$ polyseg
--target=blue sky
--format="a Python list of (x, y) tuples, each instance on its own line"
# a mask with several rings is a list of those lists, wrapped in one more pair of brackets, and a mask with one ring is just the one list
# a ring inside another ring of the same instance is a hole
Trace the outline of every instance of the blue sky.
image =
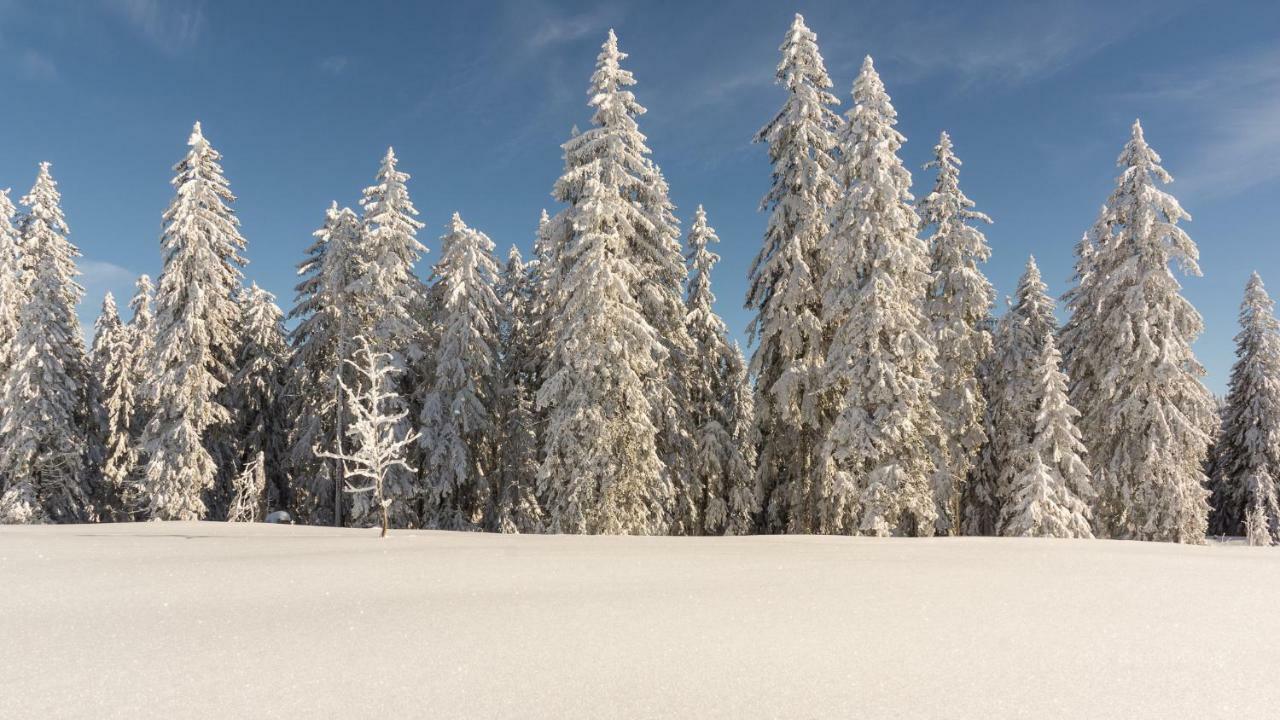
[(506, 246), (527, 248), (560, 166), (560, 145), (572, 124), (588, 124), (585, 90), (599, 44), (613, 26), (639, 82), (635, 92), (650, 112), (640, 120), (685, 221), (702, 202), (723, 241), (715, 285), (719, 309), (739, 337), (749, 318), (741, 308), (747, 267), (758, 247), (765, 218), (756, 208), (770, 181), (766, 152), (750, 139), (784, 99), (773, 82), (776, 48), (796, 10), (815, 30), (844, 108), (861, 58), (871, 53), (895, 102), (908, 143), (903, 153), (920, 193), (933, 179), (921, 170), (941, 129), (950, 131), (962, 160), (965, 191), (997, 222), (986, 231), (995, 256), (986, 269), (1002, 294), (1011, 292), (1027, 255), (1035, 253), (1053, 293), (1061, 294), (1070, 275), (1071, 249), (1111, 190), (1116, 156), (1136, 116), (1177, 181), (1170, 188), (1195, 218), (1187, 228), (1201, 248), (1204, 277), (1185, 280), (1186, 293), (1206, 318), (1207, 330), (1197, 347), (1215, 392), (1224, 389), (1242, 286), (1253, 268), (1280, 290), (1280, 202), (1280, 3), (1268, 2), (844, 2), (511, 2), (431, 3), (314, 0), (306, 3), (175, 0), (0, 0), (0, 79), (6, 100), (0, 122), (0, 185), (25, 193), (41, 160), (51, 160), (75, 242), (82, 249), (89, 320), (108, 288), (126, 297), (136, 273), (159, 273), (159, 217), (170, 198), (170, 166), (182, 156), (191, 123), (198, 119), (223, 156), (249, 246), (247, 276), (292, 304), (293, 270), (330, 200), (354, 205), (388, 144), (396, 146), (432, 250), (453, 210)]

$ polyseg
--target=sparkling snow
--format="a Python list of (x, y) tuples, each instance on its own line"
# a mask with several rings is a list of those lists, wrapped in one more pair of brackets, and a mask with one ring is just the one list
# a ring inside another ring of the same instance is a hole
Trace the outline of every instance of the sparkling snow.
[(1104, 541), (970, 539), (886, 540), (819, 537), (679, 538), (524, 536), (399, 531), (380, 541), (376, 531), (210, 523), (139, 524), (0, 528), (0, 717), (136, 718), (141, 717), (808, 717), (1089, 718), (1273, 716), (1280, 703), (1276, 641), (1280, 636), (1280, 549), (1216, 545), (1202, 547)]

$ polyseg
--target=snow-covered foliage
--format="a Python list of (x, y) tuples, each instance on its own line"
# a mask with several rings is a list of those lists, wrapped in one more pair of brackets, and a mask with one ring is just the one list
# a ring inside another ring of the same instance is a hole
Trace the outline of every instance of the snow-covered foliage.
[(232, 481), (232, 494), (227, 516), (227, 522), (262, 522), (267, 516), (268, 496), (264, 454), (260, 451), (246, 463)]
[[(562, 302), (546, 326), (555, 338), (552, 372), (538, 391), (538, 405), (547, 409), (544, 457), (537, 477), (550, 531), (563, 533), (660, 534), (667, 531), (672, 488), (656, 449), (657, 430), (647, 382), (657, 371), (667, 351), (640, 310), (632, 290), (641, 282), (641, 270), (628, 250), (627, 235), (632, 224), (642, 220), (633, 204), (624, 200), (616, 187), (593, 176), (586, 178), (581, 196), (567, 211), (566, 220), (573, 229), (568, 245), (560, 249)], [(579, 170), (600, 174), (605, 164), (597, 159)]]
[(135, 409), (131, 427), (135, 441), (139, 438), (152, 414), (156, 392), (155, 385), (154, 351), (155, 343), (155, 320), (153, 312), (154, 288), (150, 277), (143, 273), (135, 282), (135, 291), (129, 303), (132, 314), (128, 326), (132, 336), (133, 353), (135, 358), (132, 369), (135, 394)]
[(227, 453), (224, 432), (233, 418), (221, 399), (224, 388), (233, 375), (241, 315), (238, 300), (245, 242), (239, 231), (239, 222), (230, 205), (234, 200), (219, 163), (221, 157), (204, 136), (197, 122), (189, 139), (187, 156), (174, 167), (176, 196), (163, 215), (162, 255), (163, 265), (156, 302), (154, 413), (142, 435), (142, 448), (148, 459), (141, 482), (143, 514), (155, 520), (202, 519), (208, 511), (204, 494), (213, 489), (219, 474), (232, 469), (218, 465)]
[[(988, 316), (985, 322), (992, 339), (992, 351), (978, 364), (977, 371), (980, 391), (985, 401), (985, 411), (982, 418), (985, 441), (981, 447), (962, 490), (959, 532), (967, 536), (991, 536), (996, 534), (1003, 500), (999, 489), (1002, 470), (997, 444), (997, 415), (1001, 411), (1004, 385), (1002, 355), (1013, 314), (1006, 310), (997, 321)], [(1010, 299), (1006, 297), (1006, 306), (1011, 305)]]
[(129, 517), (126, 500), (130, 496), (139, 461), (135, 433), (137, 414), (137, 369), (143, 362), (138, 354), (135, 329), (122, 323), (112, 294), (107, 292), (97, 324), (90, 359), (94, 396), (89, 403), (97, 424), (93, 443), (102, 454), (98, 465), (101, 481), (94, 494), (98, 516), (103, 519), (123, 520)]
[(573, 244), (567, 236), (580, 231), (570, 224), (576, 207), (584, 201), (586, 183), (599, 182), (628, 206), (625, 219), (614, 228), (622, 237), (623, 247), (640, 274), (627, 287), (644, 319), (667, 352), (653, 358), (657, 367), (644, 378), (658, 435), (656, 439), (664, 483), (673, 487), (665, 499), (672, 504), (666, 510), (672, 531), (681, 535), (697, 532), (699, 522), (690, 466), (692, 451), (686, 375), (692, 346), (683, 322), (683, 283), (685, 275), (678, 225), (666, 182), (638, 126), (637, 117), (647, 112), (629, 88), (637, 83), (631, 72), (620, 67), (627, 55), (619, 50), (616, 36), (611, 30), (601, 48), (588, 89), (589, 105), (593, 110), (590, 129), (575, 135), (564, 145), (565, 171), (553, 190), (556, 199), (571, 206), (558, 216), (551, 229), (562, 245)]
[(934, 149), (934, 160), (924, 166), (939, 171), (933, 191), (918, 203), (922, 224), (933, 229), (930, 241), (932, 279), (925, 304), (937, 350), (936, 402), (944, 434), (945, 450), (933, 483), (938, 510), (938, 531), (945, 532), (959, 530), (963, 486), (986, 439), (984, 424), (986, 403), (976, 370), (992, 351), (992, 340), (987, 324), (995, 297), (994, 289), (977, 265), (990, 257), (990, 249), (976, 223), (991, 223), (990, 217), (973, 209), (976, 204), (965, 195), (959, 185), (960, 160), (955, 156), (950, 136), (944, 131)]
[(1060, 368), (1061, 358), (1052, 334), (1046, 334), (1041, 342), (1042, 350), (1027, 378), (1015, 378), (1012, 385), (1027, 387), (1031, 392), (1026, 401), (1035, 408), (1034, 424), (1029, 435), (1019, 438), (1021, 445), (1010, 450), (1012, 471), (1009, 482), (1007, 499), (1002, 508), (1000, 530), (1002, 535), (1071, 538), (1092, 538), (1088, 502), (1093, 497), (1088, 468), (1083, 460), (1084, 447), (1074, 421), (1080, 414), (1068, 404), (1067, 381)]
[(719, 258), (708, 246), (720, 240), (709, 224), (702, 206), (698, 206), (686, 240), (689, 275), (685, 321), (695, 349), (689, 367), (689, 405), (696, 448), (690, 487), (702, 491), (698, 503), (702, 534), (746, 534), (751, 532), (758, 509), (754, 473), (751, 464), (754, 454), (749, 442), (752, 413), (751, 397), (746, 381), (745, 363), (737, 347), (729, 344), (725, 324), (712, 308), (715, 299), (710, 286), (710, 271)]
[(920, 223), (911, 203), (910, 176), (897, 154), (905, 138), (895, 129), (896, 113), (869, 56), (853, 87), (853, 104), (841, 133), (838, 175), (844, 191), (832, 214), (832, 227), (822, 243), (828, 262), (823, 278), (823, 319), (832, 337), (824, 366), (823, 386), (831, 404), (821, 412), (831, 418), (822, 451), (821, 482), (810, 504), (824, 533), (933, 534), (938, 516), (932, 482), (938, 461), (940, 424), (931, 396), (938, 363), (923, 305), (930, 280), (928, 248), (916, 233)]
[(232, 489), (234, 501), (251, 464), (256, 463), (255, 472), (262, 476), (262, 507), (255, 520), (265, 516), (267, 509), (280, 507), (286, 484), (286, 435), (288, 428), (285, 412), (285, 371), (288, 360), (283, 324), (283, 315), (272, 294), (254, 284), (242, 293), (241, 342), (236, 363), (237, 371), (230, 385), (235, 424), (237, 478)]
[(749, 367), (754, 380), (759, 489), (764, 507), (762, 527), (771, 532), (815, 532), (818, 528), (814, 475), (821, 430), (813, 414), (825, 349), (820, 282), (826, 266), (819, 244), (825, 231), (827, 212), (836, 203), (838, 188), (835, 179), (836, 130), (841, 122), (831, 106), (838, 105), (815, 36), (798, 13), (779, 49), (782, 55), (775, 78), (789, 93), (781, 111), (756, 135), (756, 141), (768, 143), (773, 182), (760, 207), (770, 213), (761, 249), (751, 264), (746, 307), (756, 313), (747, 330), (756, 345)]
[(387, 481), (393, 475), (411, 475), (417, 472), (406, 461), (407, 449), (418, 440), (415, 432), (405, 433), (407, 411), (401, 409), (404, 404), (397, 396), (395, 376), (397, 370), (391, 354), (374, 351), (371, 343), (362, 336), (357, 336), (353, 358), (345, 361), (352, 367), (359, 380), (358, 389), (350, 387), (338, 376), (337, 384), (347, 398), (352, 417), (344, 430), (354, 449), (347, 452), (329, 452), (316, 448), (317, 455), (339, 461), (342, 465), (342, 479), (344, 491), (355, 495), (355, 517), (368, 520), (375, 509), (379, 513), (383, 538), (389, 528), (392, 504), (398, 500), (386, 492)]
[(292, 422), (289, 438), (289, 466), (292, 477), (290, 504), (301, 518), (309, 522), (342, 525), (345, 505), (338, 464), (315, 456), (315, 446), (340, 448), (344, 432), (341, 426), (348, 414), (337, 380), (348, 371), (345, 360), (350, 358), (351, 338), (369, 323), (355, 297), (361, 236), (360, 220), (353, 211), (333, 203), (297, 271), (302, 278), (296, 287), (295, 304), (288, 316), (298, 321), (289, 334), (290, 353), (287, 395)]
[(1202, 466), (1215, 422), (1213, 398), (1199, 379), (1204, 373), (1190, 346), (1202, 329), (1202, 319), (1180, 291), (1169, 264), (1176, 262), (1186, 274), (1198, 275), (1198, 249), (1178, 223), (1190, 217), (1173, 197), (1157, 186), (1171, 181), (1156, 152), (1147, 145), (1139, 122), (1133, 123), (1132, 136), (1116, 162), (1123, 169), (1089, 240), (1080, 255), (1080, 285), (1070, 299), (1072, 311), (1081, 314), (1062, 338), (1072, 362), (1067, 372), (1080, 372), (1070, 398), (1082, 414), (1080, 425), (1090, 456), (1099, 498), (1093, 512), (1099, 534), (1116, 538), (1202, 543), (1209, 509)]
[(423, 486), (422, 523), (427, 528), (468, 529), (480, 526), (490, 503), (495, 462), (495, 403), (499, 385), (498, 326), (502, 313), (495, 289), (498, 271), (493, 255), (493, 243), (484, 233), (467, 226), (456, 212), (441, 242), (441, 257), (435, 268), (433, 290), (439, 302), (433, 315), (439, 336), (430, 388), (423, 400), (420, 419)]
[(0, 428), (0, 522), (22, 523), (82, 521), (92, 516), (85, 458), (91, 421), (86, 412), (87, 366), (76, 309), (84, 291), (76, 282), (78, 249), (67, 240), (69, 230), (60, 206), (61, 198), (46, 162), (41, 164), (31, 192), (20, 200), (27, 210), (20, 222), (22, 285), (27, 297), (17, 312), (18, 329), (8, 346), (11, 361), (0, 387), (0, 405), (6, 408)]
[(1267, 534), (1272, 541), (1279, 541), (1280, 514), (1276, 512), (1277, 487), (1280, 482), (1280, 325), (1274, 316), (1274, 303), (1269, 296), (1259, 275), (1255, 272), (1248, 282), (1240, 312), (1241, 331), (1235, 337), (1237, 359), (1232, 371), (1224, 416), (1214, 455), (1213, 476), (1214, 496), (1213, 533), (1233, 535), (1245, 534), (1256, 541), (1258, 532)]
[[(0, 192), (0, 381), (4, 378), (13, 360), (12, 344), (17, 332), (19, 311), (25, 300), (26, 293), (23, 288), (19, 251), (19, 235), (14, 223), (16, 210), (9, 196), (8, 188)], [(0, 405), (0, 425), (7, 410)]]
[(498, 346), (501, 350), (497, 395), (495, 399), (495, 419), (498, 443), (492, 481), (491, 502), (486, 514), (485, 527), (491, 531), (528, 533), (541, 531), (543, 516), (536, 494), (538, 466), (538, 435), (536, 431), (535, 396), (538, 384), (536, 351), (537, 341), (532, 334), (536, 297), (534, 274), (524, 262), (517, 248), (513, 246), (500, 273), (496, 290), (501, 309), (498, 331)]

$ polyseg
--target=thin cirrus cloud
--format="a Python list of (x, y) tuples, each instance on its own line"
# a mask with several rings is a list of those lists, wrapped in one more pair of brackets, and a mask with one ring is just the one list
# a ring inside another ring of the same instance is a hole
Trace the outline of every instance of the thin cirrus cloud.
[(56, 65), (51, 58), (37, 51), (29, 49), (23, 52), (19, 60), (18, 66), (22, 75), (29, 80), (48, 82), (58, 79), (59, 73)]
[(81, 323), (82, 333), (88, 338), (92, 333), (93, 325), (99, 313), (105, 294), (110, 291), (114, 296), (118, 306), (125, 308), (132, 294), (137, 275), (132, 271), (119, 265), (106, 261), (84, 258), (77, 263), (80, 275), (77, 279), (84, 289), (84, 295), (77, 312)]
[(107, 10), (123, 20), (154, 47), (168, 55), (177, 55), (196, 45), (205, 29), (206, 18), (203, 0), (102, 0)]

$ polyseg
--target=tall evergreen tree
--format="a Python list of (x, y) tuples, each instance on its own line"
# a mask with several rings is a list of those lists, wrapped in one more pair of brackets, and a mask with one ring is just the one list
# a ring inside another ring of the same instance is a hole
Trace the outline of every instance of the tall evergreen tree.
[(701, 534), (748, 534), (758, 510), (749, 434), (751, 407), (743, 359), (736, 347), (729, 344), (725, 323), (713, 310), (714, 297), (710, 288), (710, 271), (720, 257), (709, 250), (709, 245), (720, 241), (714, 229), (709, 226), (703, 208), (699, 205), (688, 234), (686, 256), (689, 270), (686, 321), (694, 346), (693, 361), (690, 365), (689, 399), (695, 439), (694, 476), (691, 487), (700, 490), (699, 514), (702, 519)]
[(495, 416), (499, 441), (490, 502), (485, 524), (488, 529), (500, 532), (538, 532), (542, 529), (543, 517), (536, 493), (538, 464), (538, 436), (535, 425), (535, 396), (538, 385), (537, 339), (532, 335), (535, 297), (534, 268), (526, 266), (517, 248), (513, 246), (499, 276), (497, 295), (502, 309), (498, 333), (498, 346), (502, 348)]
[[(620, 196), (617, 187), (590, 176), (577, 203), (570, 207), (568, 218), (574, 231), (562, 252), (562, 302), (547, 326), (556, 339), (553, 372), (539, 390), (538, 405), (547, 408), (545, 456), (539, 471), (539, 491), (545, 497), (548, 526), (553, 533), (661, 534), (667, 531), (672, 489), (656, 449), (657, 429), (646, 381), (656, 373), (666, 350), (641, 312), (632, 289), (641, 281), (641, 272), (626, 244), (631, 224), (643, 220), (633, 205)], [(599, 174), (603, 163), (595, 160), (584, 168)]]
[(921, 221), (934, 229), (930, 239), (932, 283), (929, 288), (926, 307), (932, 326), (940, 370), (937, 380), (937, 405), (944, 432), (945, 452), (934, 485), (939, 517), (936, 529), (943, 533), (959, 529), (962, 487), (975, 463), (977, 455), (986, 440), (983, 421), (987, 404), (976, 372), (993, 347), (987, 324), (996, 293), (977, 265), (991, 257), (984, 235), (973, 223), (991, 223), (990, 217), (973, 209), (975, 205), (959, 187), (960, 160), (955, 156), (949, 134), (942, 132), (934, 157), (925, 167), (939, 170), (933, 191), (919, 202)]
[[(589, 105), (593, 110), (592, 127), (574, 136), (564, 145), (566, 170), (555, 186), (554, 197), (572, 207), (583, 202), (585, 182), (595, 181), (607, 186), (631, 207), (629, 221), (617, 227), (640, 277), (629, 288), (647, 324), (653, 327), (666, 351), (657, 361), (659, 366), (645, 380), (658, 433), (657, 444), (665, 484), (673, 486), (666, 512), (675, 534), (694, 533), (698, 526), (696, 492), (690, 487), (692, 447), (686, 396), (686, 373), (693, 347), (684, 326), (682, 290), (685, 273), (678, 226), (666, 182), (638, 126), (637, 117), (646, 112), (629, 89), (636, 82), (631, 72), (620, 67), (627, 55), (619, 50), (616, 36), (611, 30), (602, 46), (588, 89)], [(572, 212), (560, 213), (551, 229), (560, 246), (574, 242), (566, 237), (577, 230), (566, 223)]]
[(1274, 303), (1269, 296), (1259, 275), (1255, 271), (1248, 282), (1239, 314), (1241, 329), (1236, 336), (1237, 358), (1231, 374), (1225, 414), (1217, 444), (1212, 472), (1214, 492), (1213, 533), (1232, 535), (1246, 534), (1250, 511), (1264, 513), (1254, 521), (1274, 541), (1280, 541), (1280, 518), (1274, 506), (1277, 486), (1280, 482), (1280, 325), (1274, 316)]
[[(283, 323), (283, 315), (272, 294), (255, 285), (243, 292), (240, 324), (242, 340), (236, 363), (237, 371), (230, 384), (235, 416), (235, 436), (238, 440), (236, 476), (253, 478), (255, 486), (258, 476), (262, 477), (264, 495), (256, 506), (279, 508), (287, 491), (285, 461), (287, 424), (285, 418), (285, 375), (288, 359)], [(253, 463), (258, 467), (247, 473)]]
[[(389, 353), (393, 376), (399, 383), (398, 391), (387, 395), (387, 414), (397, 418), (403, 410), (407, 419), (412, 410), (409, 401), (417, 387), (424, 386), (429, 380), (421, 370), (425, 358), (429, 309), (427, 292), (414, 271), (416, 263), (427, 250), (417, 239), (417, 233), (423, 226), (407, 190), (408, 174), (399, 170), (393, 148), (388, 148), (373, 185), (365, 189), (360, 203), (363, 211), (362, 241), (356, 265), (358, 276), (353, 285), (356, 305), (371, 321), (371, 326), (361, 332), (368, 340), (374, 353)], [(415, 501), (421, 494), (416, 476), (408, 472), (406, 463), (389, 467), (382, 484), (383, 497), (390, 502), (391, 523), (395, 526), (409, 526), (419, 521)], [(353, 520), (368, 522), (364, 514), (375, 510), (371, 496), (360, 493), (353, 495)], [(400, 434), (410, 434), (407, 425)]]
[[(999, 490), (1001, 471), (997, 433), (998, 417), (1002, 411), (1005, 379), (1002, 370), (1002, 356), (1013, 315), (1007, 308), (998, 320), (989, 317), (986, 321), (992, 340), (992, 350), (979, 364), (977, 371), (982, 395), (985, 400), (985, 410), (983, 416), (983, 429), (986, 440), (982, 445), (962, 491), (960, 534), (970, 536), (991, 536), (997, 534), (1003, 499)], [(1011, 300), (1006, 296), (1006, 306), (1011, 306)]]
[(91, 355), (92, 385), (96, 390), (96, 401), (90, 405), (96, 412), (96, 444), (101, 450), (100, 469), (101, 485), (95, 493), (98, 515), (101, 519), (124, 520), (129, 518), (126, 500), (130, 495), (138, 467), (139, 457), (134, 433), (136, 420), (137, 366), (141, 365), (133, 329), (121, 322), (113, 296), (107, 292), (96, 328)]
[(289, 465), (293, 483), (289, 489), (290, 505), (300, 517), (313, 523), (343, 525), (346, 514), (341, 467), (337, 461), (316, 456), (315, 448), (322, 447), (341, 453), (345, 438), (344, 421), (351, 416), (337, 380), (346, 376), (352, 386), (356, 381), (347, 362), (354, 349), (349, 339), (371, 325), (355, 296), (355, 284), (359, 276), (361, 229), (359, 217), (351, 210), (333, 203), (297, 271), (302, 278), (296, 287), (295, 304), (288, 316), (298, 322), (289, 334), (290, 355), (288, 375), (289, 413), (293, 420), (289, 436)]
[(1028, 376), (1015, 380), (1016, 384), (1028, 386), (1032, 392), (1026, 400), (1035, 407), (1034, 425), (1028, 438), (1012, 453), (1017, 470), (1010, 479), (1008, 499), (1002, 508), (1001, 529), (1002, 535), (1071, 538), (1092, 538), (1088, 502), (1093, 494), (1088, 469), (1082, 458), (1084, 448), (1073, 420), (1080, 415), (1068, 402), (1066, 377), (1060, 369), (1061, 358), (1052, 334), (1046, 334), (1041, 342), (1042, 350)]
[(0, 406), (7, 408), (0, 429), (0, 477), (5, 481), (0, 491), (0, 522), (71, 522), (87, 520), (92, 514), (85, 462), (89, 424), (86, 393), (87, 367), (76, 309), (84, 291), (76, 282), (78, 249), (67, 240), (69, 230), (60, 206), (60, 195), (46, 163), (41, 163), (34, 187), (21, 201), (27, 209), (20, 226), (22, 282), (27, 298), (19, 310), (17, 331), (9, 345), (12, 360), (0, 388)]
[[(19, 310), (25, 301), (19, 251), (19, 236), (17, 228), (13, 225), (16, 210), (9, 197), (9, 188), (0, 192), (0, 381), (4, 378), (13, 361), (13, 341), (17, 334)], [(3, 424), (4, 407), (0, 407), (0, 424)]]
[(197, 520), (207, 516), (206, 494), (213, 490), (220, 475), (232, 469), (218, 465), (226, 459), (226, 427), (232, 419), (223, 399), (223, 390), (233, 374), (240, 316), (237, 298), (241, 280), (245, 242), (239, 231), (239, 223), (230, 205), (234, 200), (219, 163), (221, 156), (206, 140), (197, 121), (189, 139), (187, 156), (174, 167), (176, 196), (163, 215), (162, 247), (163, 265), (156, 302), (155, 411), (143, 433), (142, 444), (148, 462), (141, 482), (143, 511), (154, 520)]
[(495, 290), (498, 270), (493, 254), (493, 242), (483, 233), (467, 226), (455, 212), (447, 232), (441, 239), (441, 258), (435, 269), (435, 288), (440, 304), (436, 318), (440, 334), (431, 386), (424, 400), (420, 416), (424, 485), (423, 523), (427, 527), (451, 529), (479, 528), (490, 503), (495, 463), (495, 405), (499, 384), (498, 329), (501, 310)]
[(819, 501), (821, 530), (831, 533), (934, 534), (937, 513), (932, 483), (939, 451), (937, 443), (941, 428), (932, 399), (937, 357), (923, 308), (930, 279), (927, 245), (916, 235), (920, 223), (911, 203), (910, 176), (897, 154), (905, 139), (894, 127), (897, 115), (869, 56), (853, 87), (853, 105), (841, 134), (839, 176), (845, 189), (823, 244), (829, 262), (823, 278), (823, 320), (832, 330), (832, 340), (824, 366), (824, 387), (833, 406), (821, 412), (831, 418), (824, 443)]
[(1212, 396), (1199, 380), (1204, 373), (1190, 346), (1203, 327), (1200, 316), (1180, 292), (1169, 263), (1176, 262), (1185, 273), (1199, 275), (1197, 246), (1177, 223), (1190, 217), (1172, 196), (1160, 190), (1158, 184), (1171, 181), (1156, 152), (1147, 145), (1139, 122), (1134, 123), (1131, 138), (1117, 160), (1122, 172), (1096, 226), (1084, 279), (1070, 299), (1073, 312), (1082, 313), (1062, 339), (1074, 364), (1090, 353), (1096, 358), (1072, 387), (1071, 401), (1082, 413), (1080, 426), (1091, 455), (1099, 499), (1094, 511), (1099, 530), (1108, 537), (1202, 543), (1209, 509), (1202, 466), (1215, 422)]
[(132, 315), (128, 324), (133, 349), (134, 361), (132, 384), (134, 388), (134, 415), (130, 427), (136, 443), (154, 411), (155, 388), (154, 377), (155, 318), (153, 312), (154, 287), (149, 276), (143, 273), (135, 282), (135, 292), (129, 303)]
[(834, 173), (838, 117), (831, 108), (838, 104), (814, 34), (798, 13), (780, 48), (783, 57), (776, 71), (777, 82), (787, 88), (788, 96), (780, 112), (756, 135), (756, 141), (768, 143), (774, 181), (761, 206), (770, 213), (762, 247), (751, 265), (746, 307), (756, 313), (747, 331), (756, 344), (749, 368), (755, 379), (755, 405), (758, 452), (757, 474), (764, 507), (762, 527), (773, 532), (814, 532), (817, 528), (817, 510), (814, 499), (814, 462), (822, 437), (812, 412), (825, 350), (819, 283), (826, 266), (819, 244), (826, 227), (826, 215), (839, 195)]

